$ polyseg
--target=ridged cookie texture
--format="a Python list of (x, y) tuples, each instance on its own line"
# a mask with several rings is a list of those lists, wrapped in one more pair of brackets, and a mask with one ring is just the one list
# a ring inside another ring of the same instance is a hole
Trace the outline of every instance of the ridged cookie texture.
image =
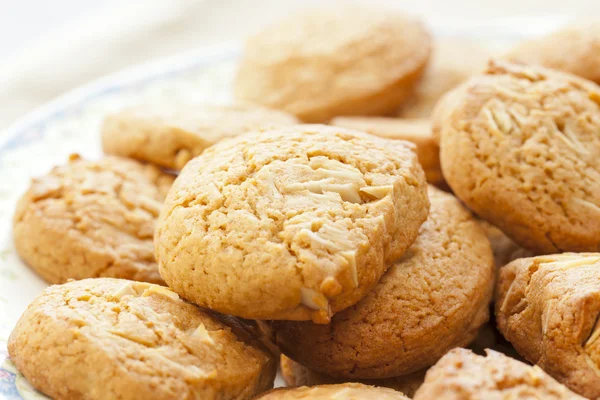
[(345, 383), (343, 384), (322, 385), (310, 387), (285, 388), (275, 389), (260, 396), (255, 400), (283, 400), (306, 399), (323, 400), (348, 399), (381, 400), (407, 400), (408, 398), (400, 392), (395, 391), (391, 389), (366, 385), (358, 383)]
[(8, 348), (12, 361), (34, 387), (55, 399), (208, 399), (248, 399), (272, 387), (276, 371), (276, 360), (234, 320), (212, 314), (180, 299), (178, 295), (169, 289), (158, 285), (111, 278), (97, 278), (77, 281), (49, 287), (31, 304), (19, 320), (9, 339)]
[(481, 217), (499, 228), (518, 244), (536, 253), (553, 253), (565, 251), (598, 251), (600, 244), (600, 137), (600, 86), (574, 76), (538, 67), (525, 66), (497, 61), (491, 63), (485, 73), (470, 79), (442, 102), (437, 124), (441, 129), (441, 160), (444, 177), (456, 195)]
[(241, 134), (254, 129), (273, 126), (297, 124), (296, 118), (286, 113), (254, 105), (237, 104), (229, 105), (187, 104), (168, 103), (170, 104), (154, 104), (133, 106), (107, 116), (102, 127), (102, 142), (104, 153), (133, 158), (175, 170), (180, 170), (191, 159), (212, 145), (223, 139)]
[(600, 20), (583, 22), (579, 21), (549, 34), (527, 40), (519, 44), (504, 56), (510, 60), (521, 63), (539, 65), (573, 74), (600, 84)]
[(420, 226), (427, 217), (429, 205), (424, 173), (409, 142), (383, 140), (360, 132), (319, 125), (299, 125), (247, 134), (215, 145), (186, 165), (170, 191), (160, 217), (155, 238), (157, 259), (162, 277), (180, 295), (200, 305), (225, 313), (252, 319), (289, 319), (327, 322), (332, 314), (357, 302), (371, 289), (387, 268), (387, 262), (402, 255), (415, 239)]
[(479, 327), (488, 320), (495, 273), (494, 261), (489, 242), (471, 213), (452, 196), (432, 187), (428, 190), (431, 206), (428, 220), (424, 223), (416, 240), (404, 255), (390, 263), (390, 267), (372, 290), (357, 304), (336, 314), (328, 325), (318, 325), (310, 322), (274, 321), (273, 325), (277, 341), (283, 353), (308, 368), (335, 377), (373, 379), (402, 376), (431, 366), (450, 349), (467, 345), (476, 337)]
[(538, 365), (555, 378), (579, 394), (591, 398), (600, 398), (600, 326), (599, 322), (600, 308), (600, 253), (564, 253), (516, 260), (501, 269), (497, 286), (496, 315), (499, 329), (523, 357), (529, 361)]
[(335, 7), (318, 9), (292, 15), (269, 27), (249, 39), (246, 44), (235, 83), (235, 95), (239, 99), (286, 111), (295, 115), (305, 122), (324, 122), (338, 115), (382, 115), (393, 112), (409, 97), (425, 68), (431, 49), (431, 37), (424, 25), (418, 20), (395, 11), (353, 7)]
[(494, 351), (488, 349), (487, 356), (479, 356), (466, 349), (456, 349), (451, 351), (427, 372), (424, 383), (414, 396), (414, 400), (462, 400), (466, 399), (495, 400), (521, 399), (560, 400), (584, 400), (584, 398), (574, 393), (556, 381), (537, 366), (533, 367)]
[[(338, 378), (334, 378), (324, 374), (311, 370), (282, 354), (280, 360), (280, 370), (283, 378), (288, 386), (312, 386), (328, 384), (333, 384), (348, 383), (349, 380)], [(380, 387), (386, 387), (401, 392), (411, 398), (421, 385), (425, 377), (426, 369), (403, 376), (391, 378), (364, 380), (360, 380), (359, 383)]]
[(17, 252), (42, 278), (51, 283), (63, 283), (70, 279), (81, 279), (95, 277), (116, 277), (165, 284), (159, 275), (154, 256), (153, 235), (156, 221), (165, 196), (175, 177), (160, 171), (155, 167), (118, 157), (107, 157), (98, 161), (85, 160), (73, 154), (67, 164), (56, 167), (46, 175), (33, 179), (29, 188), (18, 203), (13, 219), (13, 237)]

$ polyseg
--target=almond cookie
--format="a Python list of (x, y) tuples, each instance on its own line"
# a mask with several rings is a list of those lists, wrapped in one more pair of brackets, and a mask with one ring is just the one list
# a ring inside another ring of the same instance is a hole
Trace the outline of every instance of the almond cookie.
[(406, 119), (379, 117), (336, 117), (331, 122), (332, 125), (358, 130), (388, 139), (401, 140), (406, 140), (412, 142), (416, 145), (416, 152), (419, 160), (425, 172), (426, 176), (428, 182), (434, 184), (443, 184), (443, 179), (439, 157), (439, 147), (436, 141), (433, 139), (430, 120), (424, 119)]
[(70, 279), (80, 279), (92, 277), (116, 277), (164, 284), (159, 274), (154, 256), (153, 235), (156, 219), (165, 196), (173, 181), (173, 177), (152, 166), (141, 164), (135, 161), (116, 157), (108, 157), (98, 161), (85, 160), (73, 154), (67, 164), (56, 167), (47, 175), (33, 179), (30, 187), (20, 200), (15, 211), (13, 226), (14, 245), (21, 257), (44, 279), (50, 283), (62, 283)]
[[(313, 371), (292, 360), (284, 355), (281, 355), (280, 366), (282, 376), (288, 386), (313, 386), (327, 384), (338, 384), (348, 382), (342, 379), (335, 378)], [(425, 369), (414, 373), (395, 378), (364, 380), (360, 380), (360, 383), (373, 386), (382, 387), (386, 387), (401, 392), (407, 396), (412, 397), (423, 382), (426, 371)]]
[(600, 324), (597, 319), (600, 314), (600, 253), (565, 253), (560, 255), (541, 256), (516, 260), (501, 269), (497, 289), (496, 315), (499, 329), (523, 357), (538, 365), (555, 378), (576, 392), (590, 398), (600, 398)]
[(276, 363), (273, 357), (238, 324), (232, 318), (226, 319), (203, 310), (180, 299), (177, 294), (162, 286), (113, 278), (99, 278), (71, 282), (49, 287), (32, 303), (21, 317), (9, 339), (8, 348), (12, 361), (34, 387), (55, 399), (248, 399), (272, 387), (276, 371)]
[(192, 158), (198, 155), (208, 147), (225, 138), (235, 136), (257, 128), (272, 126), (297, 124), (296, 118), (286, 113), (250, 105), (196, 105), (170, 104), (168, 105), (145, 105), (128, 108), (106, 117), (102, 130), (102, 143), (104, 152), (152, 163), (171, 169), (179, 170)]
[(402, 106), (398, 112), (398, 116), (404, 118), (430, 118), (436, 104), (443, 94), (454, 88), (474, 74), (485, 68), (486, 63), (491, 53), (480, 43), (462, 40), (442, 40), (436, 42), (430, 60), (422, 78), (416, 86), (414, 92)]
[(351, 7), (336, 7), (320, 9), (293, 15), (265, 29), (247, 41), (235, 83), (235, 95), (240, 99), (287, 111), (307, 122), (324, 122), (337, 115), (382, 115), (394, 112), (409, 96), (425, 68), (431, 49), (431, 36), (420, 21), (394, 11)]
[(432, 187), (428, 191), (431, 204), (429, 219), (422, 226), (418, 238), (404, 255), (393, 262), (374, 288), (359, 303), (333, 316), (331, 323), (325, 326), (304, 322), (273, 322), (276, 339), (283, 353), (306, 367), (335, 377), (373, 379), (401, 376), (431, 366), (451, 348), (467, 345), (474, 339), (480, 326), (488, 320), (489, 312), (488, 305), (492, 296), (495, 271), (493, 257), (489, 242), (475, 218), (452, 196)]
[(425, 177), (409, 142), (383, 140), (370, 135), (345, 129), (318, 125), (297, 125), (243, 135), (215, 145), (186, 165), (170, 191), (160, 217), (156, 235), (156, 252), (162, 277), (180, 295), (198, 304), (224, 313), (252, 319), (311, 319), (324, 324), (332, 314), (355, 303), (370, 290), (387, 268), (387, 261), (402, 255), (415, 239), (429, 211)]
[(506, 55), (508, 59), (522, 63), (539, 65), (573, 74), (600, 84), (600, 25), (596, 22), (580, 22), (566, 27), (547, 35), (525, 41), (514, 48)]
[(441, 160), (444, 177), (456, 195), (481, 217), (499, 228), (518, 244), (536, 253), (551, 253), (565, 251), (597, 251), (600, 246), (600, 137), (600, 87), (589, 81), (540, 67), (531, 67), (492, 61), (484, 74), (473, 78), (452, 97), (454, 104), (451, 111), (442, 113), (446, 118), (438, 123), (441, 127)]
[(486, 357), (477, 355), (466, 349), (454, 349), (447, 354), (434, 366), (427, 373), (423, 384), (414, 396), (414, 400), (462, 400), (466, 399), (477, 400), (537, 399), (544, 400), (584, 400), (584, 398), (574, 393), (556, 381), (537, 366), (533, 367), (488, 349)]
[(391, 389), (365, 385), (358, 383), (343, 383), (345, 384), (324, 385), (309, 387), (285, 388), (275, 389), (260, 396), (255, 400), (284, 400), (303, 399), (326, 400), (340, 399), (349, 400), (365, 400), (369, 399), (378, 400), (407, 400), (408, 398), (400, 392), (395, 391)]

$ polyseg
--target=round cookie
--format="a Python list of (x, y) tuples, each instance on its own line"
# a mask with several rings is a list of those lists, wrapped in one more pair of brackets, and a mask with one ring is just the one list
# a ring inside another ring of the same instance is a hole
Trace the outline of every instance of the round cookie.
[[(313, 371), (292, 360), (284, 355), (281, 355), (280, 364), (281, 374), (288, 386), (313, 386), (327, 384), (335, 384), (346, 383), (344, 379), (335, 378)], [(425, 369), (400, 377), (383, 379), (359, 380), (362, 384), (380, 387), (386, 387), (401, 392), (411, 398), (423, 382), (426, 371)]]
[(408, 119), (377, 117), (336, 117), (331, 121), (331, 125), (354, 129), (372, 134), (386, 139), (405, 140), (412, 142), (416, 145), (416, 152), (419, 160), (426, 174), (427, 181), (432, 184), (444, 184), (439, 157), (439, 147), (436, 141), (433, 139), (430, 120), (424, 119)]
[(600, 253), (564, 253), (557, 255), (540, 256), (516, 260), (501, 269), (497, 286), (496, 316), (499, 329), (523, 357), (539, 366), (559, 381), (578, 393), (590, 398), (600, 398), (600, 325), (597, 318), (600, 313)]
[(481, 217), (495, 225), (518, 244), (536, 253), (552, 253), (564, 251), (597, 251), (600, 246), (600, 158), (600, 86), (573, 76), (539, 67), (531, 67), (501, 62), (491, 62), (485, 74), (471, 79), (452, 96), (454, 103), (452, 110), (441, 114), (446, 117), (438, 123), (441, 128), (441, 160), (444, 177), (456, 195)]
[(352, 7), (336, 7), (319, 9), (292, 15), (265, 29), (247, 41), (234, 86), (236, 97), (244, 101), (259, 103), (272, 108), (284, 110), (307, 122), (324, 122), (338, 115), (383, 115), (394, 112), (408, 97), (424, 71), (431, 49), (431, 36), (421, 21), (394, 11)]
[(170, 191), (162, 211), (156, 233), (157, 255), (161, 275), (176, 292), (197, 304), (225, 313), (252, 319), (312, 319), (321, 323), (327, 322), (332, 314), (355, 303), (369, 291), (387, 268), (386, 262), (400, 256), (413, 242), (428, 213), (428, 201), (424, 174), (413, 151), (414, 145), (407, 142), (382, 140), (370, 135), (340, 128), (317, 125), (300, 125), (246, 134), (217, 144), (187, 164)]
[(479, 327), (488, 320), (489, 312), (488, 306), (492, 295), (495, 271), (493, 257), (489, 242), (478, 223), (456, 198), (430, 186), (429, 195), (431, 203), (429, 218), (422, 226), (418, 238), (403, 256), (391, 263), (387, 271), (367, 296), (355, 305), (334, 315), (329, 325), (318, 325), (308, 322), (274, 321), (273, 325), (277, 341), (283, 353), (306, 367), (335, 377), (373, 379), (401, 376), (431, 366), (451, 348), (467, 345), (476, 337)]
[(483, 69), (491, 53), (483, 44), (473, 41), (444, 39), (436, 42), (430, 60), (422, 78), (416, 86), (414, 92), (400, 108), (397, 114), (400, 118), (430, 118), (438, 100), (447, 92), (454, 88), (474, 74)]
[(568, 26), (544, 36), (531, 39), (519, 44), (504, 57), (510, 60), (521, 63), (538, 65), (570, 73), (600, 84), (600, 26), (597, 21), (580, 22)]
[(466, 349), (454, 349), (447, 354), (427, 372), (424, 382), (415, 395), (413, 400), (430, 400), (434, 399), (445, 400), (481, 399), (492, 400), (515, 399), (574, 400), (584, 400), (584, 398), (572, 392), (556, 381), (537, 366), (530, 366), (491, 350), (487, 350), (487, 357), (479, 356)]
[(102, 127), (102, 145), (105, 153), (133, 158), (171, 169), (179, 170), (191, 159), (222, 139), (238, 135), (257, 128), (282, 125), (289, 125), (297, 123), (296, 118), (283, 112), (252, 105), (241, 105), (163, 104), (161, 105), (142, 105), (131, 107), (107, 116)]
[(272, 387), (276, 371), (276, 363), (273, 357), (238, 324), (231, 318), (227, 320), (179, 299), (178, 295), (167, 288), (152, 284), (109, 278), (98, 278), (71, 282), (47, 288), (25, 311), (9, 338), (8, 348), (12, 361), (32, 385), (52, 398), (63, 399), (83, 398), (88, 399), (248, 399)]
[(395, 400), (407, 400), (408, 398), (400, 392), (395, 391), (391, 389), (364, 385), (359, 383), (343, 383), (345, 384), (324, 385), (309, 387), (285, 388), (275, 389), (260, 396), (255, 400), (283, 400), (306, 399), (322, 400), (343, 399), (352, 399)]
[(107, 157), (99, 161), (89, 161), (72, 154), (67, 164), (56, 167), (46, 175), (33, 179), (30, 187), (18, 202), (13, 221), (13, 237), (17, 253), (48, 283), (62, 283), (70, 279), (80, 279), (94, 277), (116, 277), (165, 284), (159, 274), (154, 256), (153, 235), (156, 220), (166, 194), (174, 178), (154, 167), (123, 158)]

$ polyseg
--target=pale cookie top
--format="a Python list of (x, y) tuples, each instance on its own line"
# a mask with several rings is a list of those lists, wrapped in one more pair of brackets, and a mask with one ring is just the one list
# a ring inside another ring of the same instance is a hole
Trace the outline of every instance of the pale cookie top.
[(106, 117), (102, 130), (102, 143), (104, 152), (150, 162), (170, 169), (180, 169), (191, 159), (208, 147), (225, 138), (235, 136), (257, 128), (282, 125), (289, 125), (297, 123), (296, 118), (286, 113), (257, 106), (237, 104), (230, 105), (186, 104), (169, 103), (158, 105), (141, 105), (128, 108)]
[(13, 226), (14, 242), (19, 255), (49, 283), (61, 283), (69, 280), (103, 276), (124, 278), (157, 283), (163, 283), (158, 271), (153, 252), (153, 234), (156, 220), (165, 196), (173, 181), (173, 177), (152, 166), (143, 165), (135, 161), (116, 157), (108, 157), (98, 161), (87, 161), (73, 154), (67, 164), (56, 167), (46, 175), (32, 180), (30, 187), (20, 200), (15, 211)]
[(287, 111), (308, 122), (323, 122), (337, 115), (370, 115), (374, 113), (388, 111), (393, 112), (406, 97), (420, 76), (429, 57), (431, 46), (431, 37), (423, 24), (418, 20), (394, 11), (352, 7), (336, 7), (319, 9), (292, 15), (265, 29), (247, 41), (235, 85), (236, 97)]
[(544, 36), (528, 40), (518, 45), (508, 53), (505, 57), (514, 61), (530, 64), (536, 64), (574, 74), (595, 82), (600, 83), (600, 20), (586, 22), (578, 22)]
[(484, 69), (487, 61), (492, 52), (481, 43), (462, 39), (436, 40), (431, 58), (423, 76), (415, 88), (414, 92), (400, 108), (396, 114), (401, 118), (429, 118), (433, 111), (438, 100), (447, 92), (460, 84), (472, 75)]
[(527, 360), (537, 364), (551, 375), (575, 391), (587, 397), (600, 398), (600, 325), (598, 317), (600, 313), (600, 253), (564, 253), (559, 255), (541, 256), (516, 260), (501, 269), (497, 289), (496, 314), (499, 328), (504, 335)]
[(584, 400), (584, 398), (574, 393), (556, 381), (537, 366), (530, 366), (492, 350), (487, 350), (487, 356), (479, 356), (466, 349), (456, 349), (451, 351), (426, 373), (425, 381), (415, 395), (413, 400), (461, 400), (470, 399), (493, 400), (523, 399), (552, 400)]
[(223, 320), (184, 301), (168, 288), (146, 283), (107, 278), (81, 280), (48, 288), (32, 303), (20, 319), (10, 337), (8, 346), (11, 359), (33, 385), (53, 398), (120, 399), (245, 399), (272, 387), (276, 369), (276, 361), (231, 319), (227, 324)]
[(304, 399), (327, 400), (403, 400), (409, 399), (400, 392), (395, 391), (391, 389), (365, 385), (358, 383), (342, 383), (344, 384), (324, 385), (309, 387), (304, 386), (295, 388), (283, 388), (273, 390), (257, 398), (261, 400), (285, 400)]
[[(280, 358), (280, 368), (281, 374), (288, 386), (313, 386), (317, 385), (346, 383), (348, 380), (332, 377), (309, 369), (282, 354)], [(380, 379), (360, 380), (359, 383), (380, 387), (387, 387), (401, 392), (407, 396), (412, 397), (423, 382), (426, 371), (425, 369), (416, 372), (398, 377)]]
[(540, 67), (530, 67), (500, 62), (491, 62), (486, 72), (471, 79), (451, 96), (453, 107), (446, 103), (442, 106), (446, 111), (440, 113), (442, 170), (447, 181), (457, 196), (479, 215), (497, 226), (517, 243), (535, 252), (548, 253), (563, 251), (596, 251), (600, 246), (600, 120), (600, 87), (589, 81)]
[(378, 117), (336, 117), (331, 122), (332, 125), (353, 129), (369, 133), (386, 139), (405, 140), (415, 143), (417, 156), (424, 170), (429, 183), (438, 183), (443, 180), (439, 157), (439, 147), (432, 134), (431, 122), (426, 119), (409, 119)]
[(256, 319), (313, 319), (320, 322), (328, 321), (331, 314), (355, 303), (375, 284), (387, 267), (386, 262), (401, 255), (412, 242), (429, 211), (424, 175), (409, 142), (388, 141), (355, 131), (319, 125), (299, 125), (248, 134), (216, 144), (186, 165), (170, 191), (160, 217), (156, 237), (156, 252), (162, 276), (175, 291), (198, 304), (229, 314)]
[(470, 213), (456, 198), (430, 186), (429, 195), (431, 203), (429, 218), (422, 226), (418, 237), (406, 253), (392, 264), (372, 290), (357, 304), (336, 314), (328, 325), (317, 325), (310, 322), (284, 321), (273, 322), (276, 338), (283, 353), (311, 369), (337, 377), (354, 378), (380, 378), (400, 376), (432, 365), (451, 348), (467, 345), (474, 339), (480, 326), (488, 320), (488, 306), (492, 296), (495, 271), (492, 252), (486, 236)]

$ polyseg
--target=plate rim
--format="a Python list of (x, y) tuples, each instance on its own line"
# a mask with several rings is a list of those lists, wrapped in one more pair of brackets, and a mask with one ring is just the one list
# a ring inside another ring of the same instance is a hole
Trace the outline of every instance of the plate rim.
[(40, 105), (18, 118), (6, 128), (0, 131), (0, 154), (8, 150), (10, 142), (17, 137), (19, 133), (31, 128), (38, 124), (47, 122), (78, 105), (84, 103), (108, 92), (122, 90), (126, 87), (144, 83), (163, 78), (169, 75), (183, 72), (203, 65), (220, 61), (237, 55), (241, 50), (241, 43), (234, 41), (230, 41), (204, 47), (171, 56), (143, 62), (95, 79), (87, 83), (69, 90), (51, 100)]

